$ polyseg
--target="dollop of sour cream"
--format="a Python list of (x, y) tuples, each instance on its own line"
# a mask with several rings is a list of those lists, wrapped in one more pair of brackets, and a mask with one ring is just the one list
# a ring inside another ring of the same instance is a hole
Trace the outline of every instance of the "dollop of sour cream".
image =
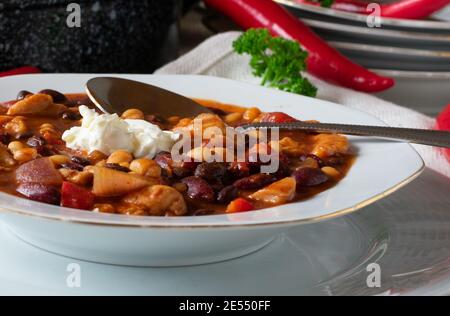
[(170, 151), (175, 143), (179, 138), (179, 134), (173, 132), (161, 130), (158, 126), (143, 120), (126, 120), (122, 119), (116, 114), (103, 114), (101, 115), (85, 106), (80, 106), (79, 111), (83, 118), (81, 127), (74, 127), (64, 133), (62, 138), (66, 143), (66, 147), (77, 150), (85, 150), (90, 153), (97, 150), (105, 154), (109, 155), (118, 150), (125, 150), (133, 154), (135, 158), (144, 158), (153, 159), (159, 152), (166, 151)]

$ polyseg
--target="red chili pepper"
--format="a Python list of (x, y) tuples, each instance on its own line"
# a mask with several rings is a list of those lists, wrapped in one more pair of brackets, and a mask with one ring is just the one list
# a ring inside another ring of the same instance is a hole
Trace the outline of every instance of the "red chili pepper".
[(13, 76), (13, 75), (30, 74), (39, 73), (41, 72), (38, 68), (30, 66), (24, 66), (26, 67), (22, 67), (11, 70), (4, 72), (0, 72), (0, 77)]
[[(393, 3), (381, 5), (381, 16), (390, 18), (413, 19), (423, 19), (442, 9), (447, 5), (450, 4), (450, 0), (405, 0)], [(370, 14), (372, 11), (367, 11), (367, 7), (370, 2), (357, 0), (335, 0), (331, 7), (334, 9), (342, 11), (364, 14)], [(316, 6), (320, 6), (320, 3), (316, 2), (311, 2), (311, 0), (296, 0), (296, 2)]]
[[(366, 9), (368, 4), (369, 3), (358, 0), (335, 0), (330, 8), (340, 11), (350, 12), (355, 13), (359, 13), (363, 14), (366, 13)], [(306, 4), (316, 6), (321, 6), (321, 2), (313, 2), (310, 0), (297, 0), (295, 1), (302, 4)]]
[(239, 25), (245, 29), (254, 28), (266, 28), (275, 36), (281, 36), (290, 39), (297, 40), (309, 53), (307, 61), (308, 71), (322, 79), (336, 83), (357, 90), (367, 92), (379, 92), (391, 88), (394, 84), (394, 80), (390, 78), (380, 76), (350, 61), (329, 45), (298, 19), (281, 6), (270, 0), (205, 0), (206, 4), (220, 11), (231, 18)]
[(405, 0), (397, 3), (388, 4), (382, 6), (381, 13), (383, 17), (395, 18), (410, 19), (420, 19), (425, 18), (431, 15), (435, 12), (443, 8), (447, 5), (450, 4), (450, 0)]
[[(438, 117), (437, 120), (437, 124), (436, 126), (438, 130), (446, 131), (450, 131), (450, 103)], [(448, 148), (446, 149), (442, 149), (449, 162), (450, 162), (450, 149)]]

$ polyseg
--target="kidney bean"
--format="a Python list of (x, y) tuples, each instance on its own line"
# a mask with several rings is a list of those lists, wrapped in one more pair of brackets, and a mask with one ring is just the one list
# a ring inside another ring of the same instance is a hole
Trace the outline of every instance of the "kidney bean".
[(84, 170), (84, 166), (81, 165), (76, 163), (70, 162), (61, 165), (61, 168), (66, 169), (74, 170), (78, 171), (82, 171)]
[(199, 200), (207, 202), (214, 202), (215, 198), (215, 194), (214, 191), (208, 183), (203, 179), (199, 177), (193, 176), (194, 177), (189, 177), (180, 181), (187, 185), (188, 189), (187, 193), (188, 197), (195, 200)]
[(297, 183), (297, 188), (306, 187), (316, 186), (324, 183), (328, 181), (329, 179), (327, 175), (319, 169), (313, 168), (300, 168), (295, 171), (292, 175), (295, 179)]
[(225, 176), (227, 172), (227, 169), (226, 164), (217, 162), (212, 162), (214, 163), (202, 163), (196, 168), (195, 172), (195, 176), (200, 177), (208, 181), (222, 181)]
[(46, 140), (42, 137), (37, 136), (33, 136), (29, 138), (27, 142), (27, 145), (34, 148), (41, 146), (44, 146), (46, 144)]
[(57, 154), (52, 150), (50, 149), (46, 146), (37, 146), (35, 149), (37, 150), (38, 154), (44, 157), (48, 157)]
[(20, 101), (26, 98), (27, 96), (32, 95), (34, 94), (30, 92), (25, 90), (23, 90), (19, 92), (16, 98), (17, 101)]
[(64, 103), (68, 101), (65, 95), (57, 91), (50, 89), (46, 89), (38, 92), (40, 94), (45, 94), (51, 96), (53, 99), (54, 103)]
[(33, 136), (33, 133), (29, 131), (25, 132), (24, 132), (20, 134), (16, 135), (16, 139), (20, 140), (24, 140)]
[(91, 165), (91, 161), (88, 159), (83, 157), (77, 156), (72, 156), (71, 159), (71, 161), (80, 165), (85, 166)]
[(61, 196), (59, 189), (55, 187), (42, 184), (34, 183), (27, 183), (19, 185), (16, 191), (23, 195), (32, 200), (49, 204), (58, 205), (60, 204), (60, 200)]
[(158, 154), (157, 155), (154, 160), (162, 169), (171, 169), (173, 162), (171, 155), (171, 153), (167, 152), (162, 152)]
[(228, 172), (231, 177), (235, 179), (239, 179), (250, 176), (250, 167), (248, 163), (246, 162), (234, 162), (230, 164), (228, 168)]
[[(108, 163), (104, 166), (107, 168), (127, 173), (131, 171), (129, 168), (121, 166), (122, 165), (112, 163)], [(82, 168), (84, 169), (85, 168), (81, 165)]]
[(178, 162), (173, 160), (170, 152), (161, 152), (154, 159), (157, 164), (162, 168), (164, 173), (168, 176), (172, 176), (173, 175), (178, 178), (182, 178), (187, 177), (193, 175), (195, 170), (199, 164), (198, 162), (183, 162), (185, 161)]
[(227, 204), (234, 200), (238, 197), (238, 189), (233, 185), (223, 188), (220, 192), (219, 191), (217, 198), (217, 202), (221, 204)]
[(327, 166), (339, 166), (344, 164), (345, 162), (345, 158), (341, 156), (333, 156), (326, 159), (325, 158), (324, 165)]
[(248, 190), (259, 189), (274, 182), (278, 180), (276, 176), (272, 174), (256, 174), (236, 181), (234, 184), (235, 187), (241, 190)]

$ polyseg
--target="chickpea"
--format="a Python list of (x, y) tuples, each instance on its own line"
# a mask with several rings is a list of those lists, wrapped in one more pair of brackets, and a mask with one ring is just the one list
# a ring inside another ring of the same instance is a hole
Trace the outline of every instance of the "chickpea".
[(81, 171), (83, 172), (78, 172), (75, 176), (70, 179), (70, 181), (76, 184), (83, 186), (87, 186), (92, 184), (93, 180), (93, 174), (89, 172)]
[(32, 148), (23, 148), (14, 152), (13, 156), (15, 160), (19, 162), (20, 163), (24, 163), (32, 160), (37, 158), (38, 154), (36, 149)]
[(252, 122), (259, 117), (262, 113), (258, 108), (251, 108), (246, 111), (245, 111), (243, 115), (243, 119), (249, 122)]
[(136, 119), (143, 120), (145, 116), (143, 112), (141, 110), (135, 109), (128, 109), (122, 114), (121, 118), (124, 119)]
[(75, 173), (75, 171), (73, 170), (62, 168), (58, 170), (61, 175), (64, 179), (66, 179)]
[(109, 204), (95, 204), (94, 207), (94, 209), (98, 210), (98, 212), (103, 213), (113, 214), (117, 212), (116, 211), (113, 205)]
[(161, 175), (161, 168), (155, 161), (147, 159), (136, 159), (138, 160), (133, 160), (129, 166), (129, 169), (134, 172), (140, 175), (150, 177), (160, 177)]
[(84, 169), (85, 172), (88, 172), (94, 174), (95, 168), (95, 166), (89, 165), (90, 166), (86, 166)]
[(133, 160), (133, 156), (128, 152), (123, 150), (117, 150), (111, 154), (107, 160), (107, 163), (110, 164), (114, 164), (129, 163)]
[(8, 148), (13, 154), (17, 151), (21, 149), (26, 148), (26, 145), (18, 141), (14, 141), (10, 143), (9, 142)]
[(89, 154), (87, 158), (91, 161), (94, 165), (103, 160), (107, 158), (107, 155), (106, 155), (100, 151), (96, 150)]
[(45, 140), (49, 142), (59, 139), (62, 135), (61, 133), (56, 127), (49, 123), (43, 123), (39, 128), (39, 132)]
[(319, 168), (319, 164), (315, 159), (311, 158), (306, 158), (301, 164), (302, 167), (314, 168), (315, 169)]
[(17, 163), (16, 162), (8, 151), (7, 147), (3, 145), (0, 142), (0, 170), (5, 170), (15, 165)]
[(28, 130), (23, 117), (16, 117), (12, 119), (12, 120), (5, 124), (4, 128), (7, 133), (11, 135), (16, 136), (26, 133)]
[(12, 120), (14, 118), (10, 116), (0, 115), (0, 125), (2, 125)]
[(60, 174), (61, 174), (64, 179), (65, 180), (78, 185), (83, 186), (87, 186), (93, 183), (93, 173), (86, 171), (79, 172), (79, 171), (67, 169), (59, 169)]
[(49, 158), (55, 166), (56, 167), (58, 167), (62, 165), (70, 162), (70, 158), (68, 156), (62, 155), (54, 155), (50, 157)]
[(321, 170), (328, 176), (331, 178), (336, 179), (340, 178), (341, 177), (341, 173), (336, 169), (332, 167), (326, 166), (328, 167), (323, 167)]
[(59, 135), (59, 131), (56, 128), (56, 127), (49, 123), (44, 123), (39, 127), (39, 131), (41, 135), (48, 134), (52, 135), (53, 136)]
[(181, 118), (178, 116), (172, 116), (174, 117), (170, 117), (167, 119), (168, 123), (174, 126), (178, 124), (180, 122)]

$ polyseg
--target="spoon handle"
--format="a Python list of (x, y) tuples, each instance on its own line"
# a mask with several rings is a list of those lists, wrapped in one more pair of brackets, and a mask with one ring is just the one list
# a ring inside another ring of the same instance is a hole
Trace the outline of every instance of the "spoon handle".
[(242, 126), (241, 130), (267, 129), (271, 128), (275, 128), (291, 130), (297, 130), (312, 131), (324, 133), (336, 133), (349, 135), (366, 136), (372, 136), (376, 137), (401, 140), (413, 143), (441, 147), (450, 148), (450, 132), (418, 129), (387, 127), (371, 126), (357, 125), (335, 124), (307, 122), (293, 122), (291, 123), (259, 123)]

